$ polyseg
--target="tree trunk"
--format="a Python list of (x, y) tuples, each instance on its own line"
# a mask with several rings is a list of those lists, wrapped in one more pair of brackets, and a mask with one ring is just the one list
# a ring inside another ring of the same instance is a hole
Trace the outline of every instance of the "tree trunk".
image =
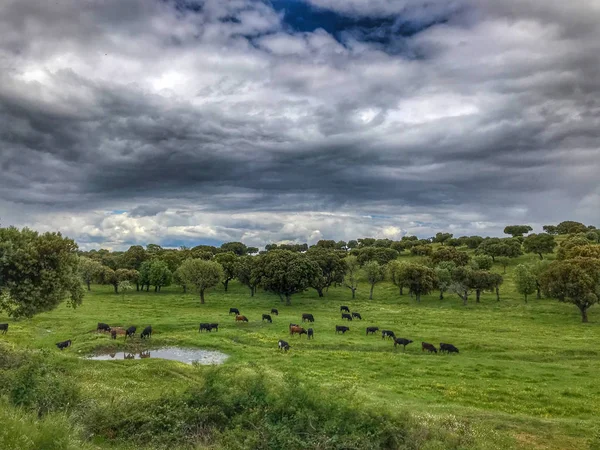
[(228, 284), (229, 280), (227, 279), (223, 282), (221, 283), (224, 285), (225, 291), (226, 293), (228, 289)]
[(187, 293), (187, 286), (185, 285), (183, 285), (183, 292), (186, 293)]
[(476, 303), (480, 303), (480, 299), (481, 291), (482, 290), (478, 289), (476, 291)]
[(155, 286), (155, 292), (154, 290), (155, 293), (158, 292), (158, 286)]
[(539, 256), (541, 260), (543, 260), (543, 256), (542, 253), (538, 253)]
[(497, 301), (500, 301), (500, 297), (499, 288), (498, 285), (495, 289), (496, 293)]
[(158, 292), (162, 291), (161, 290), (161, 286), (159, 284), (158, 288)]
[(140, 288), (140, 286), (138, 282), (136, 282), (136, 291), (139, 292)]
[(319, 298), (324, 297), (323, 290), (322, 288), (314, 288), (317, 290)]
[(464, 291), (463, 295), (461, 296), (463, 300), (463, 306), (466, 306), (468, 301), (468, 296), (467, 291)]
[(116, 284), (113, 284), (115, 294), (118, 294), (118, 284), (114, 283)]
[(399, 292), (400, 296), (403, 296), (403, 286), (399, 286)]
[(582, 319), (582, 323), (588, 323), (587, 307), (585, 306), (579, 306), (580, 312), (581, 310)]
[(250, 286), (251, 296), (252, 297), (254, 297), (255, 292), (255, 288), (252, 286)]
[(541, 299), (541, 288), (539, 286), (535, 289), (537, 289), (537, 299)]
[(291, 295), (289, 294), (287, 294), (285, 295), (286, 299), (286, 305), (291, 306)]
[(528, 303), (528, 296), (525, 292), (524, 296), (525, 298), (525, 303)]
[(200, 302), (201, 304), (205, 304), (204, 293), (204, 289), (201, 289), (200, 292)]
[(443, 290), (440, 290), (440, 292), (439, 299), (442, 300), (444, 299), (443, 292)]
[(508, 266), (504, 265), (503, 268), (503, 274), (506, 274), (506, 267)]
[(91, 283), (88, 279), (87, 281), (87, 287), (88, 291), (91, 291)]
[(372, 284), (370, 289), (370, 293), (369, 298), (371, 301), (373, 298), (373, 296), (374, 284)]
[(355, 294), (356, 288), (351, 288), (352, 294), (352, 299), (355, 299)]
[(146, 286), (146, 292), (149, 292), (150, 285), (148, 283)]
[(415, 294), (417, 302), (420, 303), (421, 298), (421, 294), (422, 293), (418, 292)]

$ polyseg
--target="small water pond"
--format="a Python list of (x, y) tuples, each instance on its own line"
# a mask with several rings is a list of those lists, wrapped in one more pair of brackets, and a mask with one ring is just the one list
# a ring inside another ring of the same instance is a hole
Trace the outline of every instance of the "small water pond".
[(189, 364), (196, 363), (203, 365), (223, 364), (228, 357), (228, 355), (218, 351), (186, 348), (171, 347), (167, 348), (155, 349), (133, 352), (124, 351), (108, 353), (88, 357), (88, 359), (97, 360), (123, 360), (134, 359), (157, 358), (169, 360), (173, 360)]

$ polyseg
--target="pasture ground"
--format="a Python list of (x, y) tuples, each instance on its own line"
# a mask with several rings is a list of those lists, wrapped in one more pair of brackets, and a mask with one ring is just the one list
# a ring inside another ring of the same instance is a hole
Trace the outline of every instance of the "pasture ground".
[[(221, 286), (206, 294), (206, 305), (200, 305), (198, 296), (172, 286), (159, 293), (134, 292), (116, 296), (108, 286), (93, 286), (83, 305), (75, 310), (63, 306), (29, 320), (14, 321), (0, 315), (0, 322), (10, 321), (9, 334), (0, 336), (0, 349), (46, 349), (60, 359), (66, 377), (81, 388), (84, 397), (100, 403), (126, 399), (157, 398), (199, 384), (208, 368), (152, 359), (129, 361), (89, 361), (78, 357), (101, 351), (176, 346), (222, 350), (231, 356), (222, 370), (253, 369), (275, 379), (293, 374), (300, 382), (305, 380), (357, 400), (357, 406), (369, 405), (382, 410), (407, 411), (425, 424), (435, 420), (453, 420), (470, 425), (480, 448), (565, 449), (600, 448), (599, 422), (600, 412), (600, 306), (590, 309), (590, 323), (582, 325), (577, 308), (552, 300), (531, 298), (526, 305), (512, 286), (512, 266), (506, 275), (499, 303), (491, 292), (482, 295), (481, 303), (476, 305), (474, 294), (466, 308), (457, 296), (449, 293), (441, 301), (437, 292), (423, 297), (419, 305), (407, 295), (401, 297), (394, 286), (386, 282), (376, 285), (374, 299), (369, 301), (367, 282), (360, 284), (356, 300), (351, 300), (350, 290), (341, 287), (331, 288), (321, 300), (313, 290), (292, 297), (292, 306), (281, 304), (278, 297), (261, 291), (252, 299), (247, 288), (233, 281), (226, 293)], [(94, 333), (98, 321), (120, 326), (136, 325), (139, 331), (134, 342), (111, 341), (108, 335)], [(300, 323), (302, 313), (313, 313), (314, 319), (315, 340), (288, 335), (289, 322)], [(367, 325), (395, 331), (396, 336), (414, 340), (404, 351), (379, 335), (364, 335)], [(453, 343), (461, 350), (459, 356), (422, 353), (421, 341)], [(364, 321), (342, 322), (339, 307), (347, 304), (352, 311), (360, 312)], [(219, 322), (219, 332), (198, 333), (199, 322)], [(249, 323), (236, 323), (228, 308), (236, 307), (250, 319)], [(151, 323), (155, 335), (147, 342), (140, 341), (139, 332)], [(262, 313), (269, 313), (272, 307), (280, 309), (272, 324), (260, 321)], [(60, 353), (54, 343), (71, 338), (74, 346)], [(289, 341), (292, 350), (286, 354), (277, 350), (278, 339)], [(350, 331), (344, 335), (335, 334), (335, 325), (349, 325)], [(518, 261), (535, 260), (527, 255)], [(107, 448), (119, 444), (103, 442)]]

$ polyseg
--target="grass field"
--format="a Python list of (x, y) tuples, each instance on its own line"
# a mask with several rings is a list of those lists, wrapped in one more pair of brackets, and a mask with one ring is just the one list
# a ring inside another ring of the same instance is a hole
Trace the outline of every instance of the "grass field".
[[(600, 352), (600, 307), (590, 309), (590, 323), (582, 324), (576, 307), (547, 299), (531, 299), (527, 305), (514, 291), (511, 278), (513, 266), (506, 273), (499, 303), (493, 294), (484, 294), (479, 305), (473, 297), (465, 308), (458, 297), (447, 292), (445, 300), (439, 300), (437, 292), (423, 298), (419, 305), (407, 295), (400, 297), (395, 287), (387, 282), (376, 285), (374, 299), (369, 301), (367, 283), (360, 284), (355, 301), (347, 288), (331, 288), (321, 300), (313, 290), (292, 297), (292, 307), (281, 304), (278, 297), (260, 291), (253, 299), (239, 283), (231, 283), (227, 293), (218, 287), (209, 293), (203, 306), (194, 294), (185, 294), (174, 286), (157, 293), (128, 293), (124, 298), (105, 286), (93, 286), (83, 305), (75, 310), (63, 307), (30, 320), (12, 321), (0, 315), (0, 322), (10, 321), (9, 334), (0, 337), (0, 344), (9, 349), (47, 349), (58, 356), (68, 378), (82, 389), (84, 397), (101, 402), (127, 399), (154, 398), (181, 391), (200, 382), (208, 368), (155, 359), (128, 361), (91, 361), (78, 358), (103, 349), (133, 349), (172, 346), (218, 349), (230, 355), (224, 370), (253, 369), (275, 379), (290, 374), (356, 399), (360, 403), (384, 410), (406, 410), (425, 423), (434, 420), (458, 420), (471, 426), (481, 448), (585, 449), (600, 445), (598, 437)], [(140, 343), (139, 334), (132, 343), (93, 332), (98, 321), (121, 326), (137, 325), (139, 331), (150, 323), (155, 333), (149, 342)], [(303, 312), (315, 314), (315, 341), (288, 335), (289, 322), (299, 323)], [(404, 351), (378, 335), (364, 335), (367, 325), (394, 330), (397, 336), (414, 340)], [(420, 341), (454, 343), (460, 350), (459, 356), (422, 353)], [(362, 314), (363, 320), (346, 323), (340, 319), (339, 306), (343, 304)], [(198, 333), (199, 322), (219, 322), (219, 332)], [(236, 306), (251, 322), (237, 324), (227, 310)], [(261, 322), (261, 315), (274, 307), (280, 309), (272, 324)], [(277, 350), (277, 340), (283, 338), (293, 347), (287, 355)], [(53, 344), (71, 338), (74, 346), (60, 353)], [(344, 335), (335, 335), (335, 325), (350, 325), (350, 331)], [(525, 255), (518, 262), (535, 260)]]

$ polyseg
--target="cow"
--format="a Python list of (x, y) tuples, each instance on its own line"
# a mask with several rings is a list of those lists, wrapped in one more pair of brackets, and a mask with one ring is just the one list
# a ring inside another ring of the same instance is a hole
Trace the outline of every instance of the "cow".
[(115, 339), (116, 341), (117, 334), (117, 330), (115, 329), (111, 329), (111, 339)]
[(366, 330), (366, 335), (370, 334), (369, 333), (373, 334), (379, 330), (379, 328), (377, 327), (367, 327)]
[(125, 354), (124, 352), (124, 359), (135, 359), (135, 355), (133, 354)]
[(303, 334), (307, 334), (307, 332), (303, 327), (297, 326), (294, 326), (290, 327), (290, 335), (293, 336), (294, 334), (298, 334), (300, 336)]
[(62, 351), (63, 349), (71, 346), (72, 342), (71, 340), (67, 340), (62, 342), (56, 343), (56, 346)]
[(274, 308), (272, 309), (271, 310), (271, 314), (273, 314), (278, 316), (278, 310)]
[(142, 351), (139, 353), (139, 357), (142, 359), (149, 358), (151, 357), (150, 351)]
[(240, 313), (239, 309), (235, 308), (230, 308), (229, 310), (229, 314), (234, 313), (237, 315), (240, 315)]
[(213, 329), (217, 331), (218, 333), (218, 329), (219, 325), (218, 323), (211, 323), (209, 324), (212, 331), (212, 329)]
[(142, 332), (140, 337), (142, 338), (140, 339), (150, 338), (152, 334), (152, 328), (151, 326), (147, 326)]
[(361, 314), (357, 312), (352, 312), (352, 318), (356, 318), (360, 320), (362, 320)]
[(405, 350), (406, 346), (407, 345), (413, 342), (412, 340), (403, 338), (395, 338), (394, 341), (394, 347), (398, 346), (396, 345), (401, 345), (403, 346), (403, 350)]
[(280, 340), (278, 342), (278, 348), (287, 352), (288, 351), (290, 347), (288, 343), (286, 341)]
[(272, 319), (270, 315), (268, 314), (262, 314), (262, 318), (263, 322), (265, 320), (269, 322), (270, 323), (272, 323)]
[(104, 331), (109, 332), (111, 331), (111, 327), (108, 324), (104, 323), (98, 323), (96, 332), (97, 331), (98, 332), (102, 331), (103, 333)]
[(313, 338), (314, 340), (314, 332), (313, 328), (308, 328), (308, 332), (307, 337), (309, 339)]
[(132, 326), (128, 328), (125, 333), (125, 339), (126, 341), (127, 337), (133, 338), (135, 333), (137, 329), (136, 326)]
[(348, 321), (352, 321), (352, 316), (350, 314), (342, 313), (341, 318), (343, 319), (347, 319)]
[(382, 330), (382, 339), (386, 338), (395, 338), (395, 335), (393, 331), (389, 330)]
[(349, 327), (345, 326), (342, 326), (336, 325), (336, 334), (342, 332), (340, 333), (345, 334), (345, 332), (350, 330)]
[(237, 322), (241, 321), (244, 322), (248, 322), (248, 320), (245, 316), (241, 315), (236, 315), (235, 321)]
[(423, 342), (422, 343), (422, 351), (428, 350), (426, 351), (430, 352), (437, 353), (437, 350), (435, 346), (429, 343)]
[(0, 331), (2, 331), (2, 334), (6, 334), (7, 333), (9, 324), (7, 323), (3, 323), (1, 324), (0, 325)]
[(204, 330), (210, 332), (211, 332), (212, 328), (210, 323), (200, 323), (199, 328), (199, 332), (201, 332)]
[(345, 306), (344, 305), (340, 306), (340, 312), (344, 312), (343, 311), (350, 313), (350, 311), (348, 307), (349, 306)]
[(455, 353), (459, 353), (459, 350), (453, 345), (452, 344), (440, 343), (440, 352)]
[(314, 318), (312, 314), (304, 313), (302, 315), (302, 322), (308, 321), (309, 322), (314, 322)]

